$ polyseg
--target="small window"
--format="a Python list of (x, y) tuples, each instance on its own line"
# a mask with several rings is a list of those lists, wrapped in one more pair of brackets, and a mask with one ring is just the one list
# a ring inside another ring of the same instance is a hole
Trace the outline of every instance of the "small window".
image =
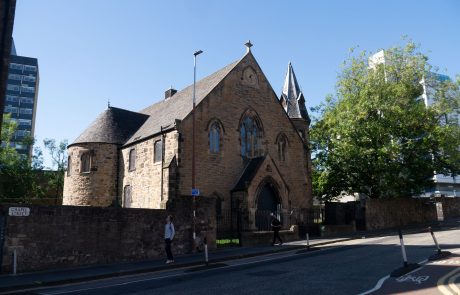
[(89, 173), (90, 171), (90, 167), (91, 157), (89, 152), (86, 152), (81, 155), (81, 173)]
[(126, 185), (124, 188), (123, 201), (123, 207), (126, 208), (131, 208), (132, 202), (132, 189), (130, 185)]
[(220, 128), (218, 123), (216, 122), (214, 122), (211, 127), (210, 129), (209, 136), (210, 152), (213, 153), (219, 153), (220, 147)]
[(72, 165), (70, 164), (72, 164), (71, 160), (71, 156), (68, 156), (67, 163), (67, 176), (70, 176), (72, 172), (71, 169), (72, 171)]
[(278, 141), (278, 157), (280, 161), (285, 161), (286, 159), (286, 154), (287, 140), (285, 136), (284, 135), (280, 137)]
[(136, 151), (135, 149), (131, 149), (129, 153), (129, 171), (135, 170), (136, 160)]
[(161, 140), (159, 140), (155, 142), (154, 147), (154, 161), (155, 163), (163, 161), (162, 160), (163, 149), (163, 145)]

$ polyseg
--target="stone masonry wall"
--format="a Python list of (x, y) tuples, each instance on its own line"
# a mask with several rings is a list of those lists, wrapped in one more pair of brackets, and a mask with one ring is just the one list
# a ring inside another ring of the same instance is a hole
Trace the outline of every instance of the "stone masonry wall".
[[(109, 206), (115, 200), (116, 196), (117, 162), (117, 146), (113, 144), (95, 143), (88, 143), (75, 145), (68, 148), (68, 154), (70, 158), (70, 169), (65, 175), (64, 180), (63, 205), (89, 206)], [(85, 152), (91, 152), (90, 172), (84, 173), (80, 172), (81, 166), (81, 155)]]
[[(120, 181), (119, 191), (122, 198), (123, 207), (138, 208), (150, 208), (157, 209), (164, 208), (169, 196), (169, 164), (173, 158), (178, 154), (178, 131), (172, 131), (164, 135), (164, 162), (154, 162), (154, 150), (155, 142), (163, 139), (161, 135), (141, 142), (132, 146), (124, 148), (121, 152)], [(131, 185), (132, 195), (132, 204), (126, 204), (122, 194), (126, 185)], [(129, 171), (129, 154), (131, 149), (135, 149), (136, 153), (136, 158), (135, 169)], [(161, 183), (163, 181), (163, 194), (162, 196)], [(160, 174), (163, 173), (163, 179)]]
[[(291, 201), (292, 207), (307, 208), (311, 206), (312, 201), (309, 178), (307, 174), (307, 153), (302, 140), (278, 100), (276, 95), (252, 56), (248, 55), (243, 60), (206, 98), (197, 105), (196, 112), (196, 185), (200, 190), (202, 195), (218, 195), (223, 197), (224, 201), (223, 208), (230, 208), (230, 192), (240, 177), (246, 164), (241, 156), (239, 125), (242, 117), (248, 109), (259, 116), (263, 129), (262, 149), (264, 154), (269, 154), (275, 162), (289, 189), (288, 200), (282, 200), (283, 205)], [(191, 170), (192, 122), (190, 114), (181, 123), (181, 134), (184, 140), (180, 142), (180, 155), (178, 171), (180, 175), (180, 194), (189, 194), (191, 186)], [(223, 128), (219, 154), (211, 154), (209, 147), (209, 125), (213, 120), (217, 120), (221, 123)], [(276, 140), (280, 133), (284, 133), (288, 139), (286, 161), (281, 161), (278, 157), (278, 149)], [(257, 84), (245, 83), (243, 72), (248, 67), (252, 67), (257, 75)], [(247, 196), (252, 200), (256, 196)]]
[(436, 198), (436, 201), (442, 203), (443, 212), (444, 218), (456, 217), (460, 217), (460, 198), (453, 198), (439, 197), (441, 198)]
[[(192, 248), (192, 197), (179, 197), (168, 203), (168, 210), (159, 210), (66, 206), (46, 206), (30, 205), (30, 216), (24, 217), (8, 216), (8, 208), (16, 205), (0, 205), (0, 212), (6, 219), (6, 236), (4, 242), (1, 269), (2, 273), (11, 272), (11, 254), (15, 248), (18, 256), (18, 272), (24, 272), (81, 265), (100, 264), (125, 261), (147, 260), (165, 256), (164, 249), (164, 224), (167, 214), (173, 214), (176, 233), (173, 243), (173, 254), (189, 253)], [(207, 237), (210, 249), (215, 248), (215, 198), (199, 198), (197, 204), (197, 230), (198, 236)]]
[(437, 220), (436, 208), (434, 204), (427, 202), (429, 200), (417, 199), (401, 199), (387, 200), (371, 199), (366, 201), (365, 209), (366, 219), (366, 230), (373, 230), (386, 228), (390, 228), (407, 225), (409, 224), (429, 222)]

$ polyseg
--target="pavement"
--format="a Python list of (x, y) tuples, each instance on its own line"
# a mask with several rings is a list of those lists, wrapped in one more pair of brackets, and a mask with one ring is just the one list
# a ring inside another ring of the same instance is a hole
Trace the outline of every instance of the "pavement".
[[(204, 253), (194, 253), (192, 254), (182, 255), (175, 257), (175, 263), (166, 265), (164, 258), (158, 259), (117, 263), (66, 268), (36, 272), (17, 274), (4, 274), (0, 275), (0, 292), (5, 292), (37, 287), (49, 286), (80, 282), (105, 278), (127, 275), (160, 271), (178, 268), (197, 266), (205, 266)], [(286, 243), (281, 246), (268, 246), (238, 247), (218, 249), (209, 253), (209, 262), (210, 268), (214, 264), (232, 260), (258, 256), (267, 255), (279, 252), (306, 249), (306, 240), (297, 241)], [(326, 238), (316, 238), (309, 241), (310, 247), (318, 247), (354, 239), (365, 237), (375, 237), (382, 236), (395, 235), (398, 233), (393, 229), (388, 230), (359, 232)], [(445, 228), (460, 226), (460, 219), (455, 219), (434, 225), (434, 230), (441, 230)], [(427, 224), (403, 228), (405, 233), (412, 233), (426, 231)]]

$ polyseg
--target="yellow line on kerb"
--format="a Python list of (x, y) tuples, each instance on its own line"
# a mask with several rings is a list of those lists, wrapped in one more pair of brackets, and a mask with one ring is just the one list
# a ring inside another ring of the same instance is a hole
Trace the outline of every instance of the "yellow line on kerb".
[(460, 290), (455, 283), (456, 279), (460, 277), (460, 273), (459, 271), (456, 275), (451, 277), (448, 282), (450, 289), (454, 291), (454, 294), (460, 294)]
[[(460, 266), (452, 271), (440, 278), (437, 283), (437, 287), (440, 292), (445, 295), (456, 295), (460, 294), (458, 291), (459, 289), (456, 287), (454, 282), (456, 277), (458, 277), (460, 274), (455, 276), (454, 275), (455, 273), (460, 272)], [(452, 281), (452, 277), (448, 282), (450, 287), (452, 288), (453, 287), (450, 285), (451, 281), (453, 286), (454, 284), (455, 289), (450, 290), (445, 284), (445, 280), (451, 277), (452, 275), (454, 279)]]

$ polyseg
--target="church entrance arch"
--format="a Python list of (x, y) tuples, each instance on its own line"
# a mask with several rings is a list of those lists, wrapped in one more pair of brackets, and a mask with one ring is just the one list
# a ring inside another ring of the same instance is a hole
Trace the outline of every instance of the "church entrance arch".
[(279, 218), (281, 211), (281, 204), (278, 192), (276, 188), (272, 182), (268, 181), (262, 184), (257, 196), (257, 209), (255, 213), (255, 218), (256, 226), (258, 230), (270, 230), (271, 218), (269, 213), (273, 213)]

